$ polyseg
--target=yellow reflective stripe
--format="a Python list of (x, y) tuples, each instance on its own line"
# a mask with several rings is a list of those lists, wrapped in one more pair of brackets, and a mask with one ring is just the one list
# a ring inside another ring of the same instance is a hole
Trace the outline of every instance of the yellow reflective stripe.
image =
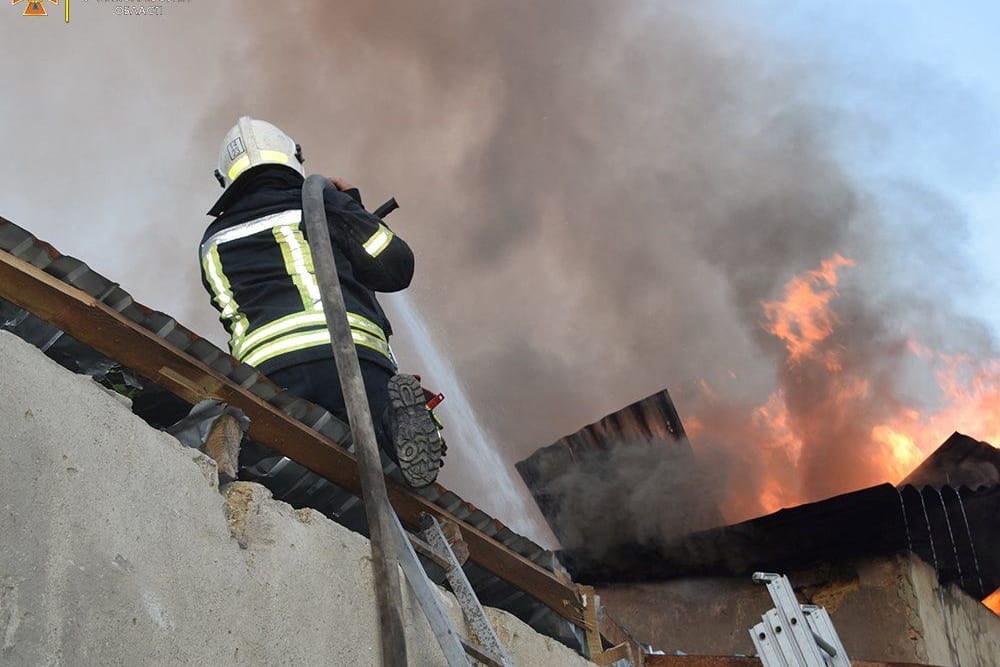
[(303, 266), (309, 277), (314, 288), (314, 292), (316, 297), (316, 305), (320, 304), (320, 295), (318, 283), (315, 277), (315, 270), (311, 254), (311, 250), (298, 224), (292, 227), (291, 232), (296, 244), (297, 248), (301, 249), (303, 257)]
[(367, 253), (374, 258), (387, 248), (394, 236), (393, 232), (384, 225), (380, 223), (379, 228), (363, 245)]
[[(239, 345), (234, 347), (233, 353), (238, 359), (243, 353), (268, 340), (290, 332), (296, 329), (303, 329), (318, 326), (325, 326), (326, 322), (324, 311), (312, 311), (296, 313), (280, 318), (258, 328), (243, 339)], [(387, 339), (382, 329), (373, 322), (357, 314), (348, 312), (348, 320), (351, 327), (373, 336), (387, 345)]]
[[(294, 333), (264, 344), (241, 360), (251, 366), (256, 366), (277, 356), (316, 346), (330, 343), (329, 333), (326, 329), (310, 332)], [(352, 338), (356, 344), (374, 349), (392, 360), (391, 350), (387, 344), (368, 335), (363, 332), (352, 330)]]
[(242, 361), (250, 365), (255, 366), (263, 362), (280, 355), (315, 346), (330, 343), (329, 333), (325, 329), (313, 332), (292, 334), (263, 345), (248, 355)]
[[(233, 354), (238, 360), (245, 351), (250, 350), (272, 338), (288, 333), (294, 330), (326, 325), (326, 316), (322, 310), (302, 313), (292, 313), (254, 329), (252, 333), (241, 340), (239, 345), (233, 346)], [(388, 341), (382, 328), (367, 318), (355, 313), (347, 313), (347, 320), (352, 329), (359, 329), (363, 332), (373, 336), (388, 346)]]
[(206, 278), (212, 288), (215, 295), (214, 299), (221, 311), (221, 317), (231, 322), (231, 331), (230, 348), (235, 349), (240, 345), (249, 325), (245, 315), (239, 311), (238, 306), (233, 294), (230, 283), (223, 270), (217, 246), (212, 246), (203, 257), (203, 266)]
[[(283, 152), (272, 150), (259, 150), (261, 160), (257, 164), (272, 163), (288, 164), (290, 160), (289, 156)], [(232, 164), (228, 171), (229, 180), (233, 181), (251, 166), (251, 160), (248, 154), (245, 153)]]
[(230, 181), (233, 181), (250, 166), (250, 160), (249, 155), (244, 154), (232, 164), (228, 171), (228, 177)]
[(325, 314), (321, 311), (312, 311), (310, 312), (300, 312), (280, 318), (257, 328), (244, 339), (239, 347), (233, 350), (238, 359), (244, 350), (248, 350), (270, 339), (292, 331), (296, 329), (325, 325)]
[(313, 270), (313, 265), (310, 250), (296, 224), (294, 225), (281, 225), (273, 227), (272, 232), (281, 250), (287, 273), (292, 279), (298, 289), (304, 309), (310, 311), (320, 306), (320, 292)]
[(393, 356), (389, 345), (385, 342), (358, 330), (351, 329), (352, 338), (356, 345), (362, 345), (377, 351), (393, 360)]
[[(234, 348), (233, 353), (238, 359), (247, 351), (273, 338), (278, 337), (298, 329), (303, 329), (319, 326), (325, 326), (326, 322), (324, 313), (319, 311), (296, 313), (271, 322), (256, 329), (242, 340), (240, 345)], [(353, 313), (348, 313), (348, 319), (351, 327), (368, 336), (373, 337), (388, 349), (388, 342), (382, 329), (372, 322), (361, 316)], [(381, 349), (378, 351), (387, 352)]]
[(384, 342), (387, 342), (387, 338), (383, 330), (378, 325), (364, 317), (354, 313), (348, 312), (347, 314), (350, 327), (362, 330), (373, 335)]

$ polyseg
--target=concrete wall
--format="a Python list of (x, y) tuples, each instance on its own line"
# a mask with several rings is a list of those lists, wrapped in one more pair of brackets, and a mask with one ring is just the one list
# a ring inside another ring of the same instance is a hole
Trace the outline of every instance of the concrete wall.
[[(0, 573), (0, 665), (375, 665), (379, 650), (368, 541), (310, 510), (296, 510), (272, 499), (264, 487), (240, 482), (219, 493), (214, 463), (136, 418), (121, 400), (83, 376), (72, 375), (11, 334), (0, 332)], [(497, 630), (517, 665), (554, 667), (590, 664), (557, 642), (541, 636), (511, 615), (490, 609)], [(407, 595), (404, 604), (411, 665), (441, 665), (444, 660), (415, 602)], [(458, 627), (465, 631), (456, 602), (442, 591), (442, 597)]]
[[(1000, 618), (955, 586), (939, 586), (932, 568), (914, 556), (900, 556), (849, 562), (788, 574), (802, 601), (826, 607), (850, 657), (856, 660), (920, 663), (953, 667), (997, 667), (1000, 663)], [(598, 589), (604, 606), (619, 623), (634, 633), (636, 638), (668, 651), (680, 650), (695, 654), (751, 654), (754, 648), (747, 632), (773, 604), (765, 588), (754, 584), (747, 578), (690, 578), (661, 583), (607, 587)]]

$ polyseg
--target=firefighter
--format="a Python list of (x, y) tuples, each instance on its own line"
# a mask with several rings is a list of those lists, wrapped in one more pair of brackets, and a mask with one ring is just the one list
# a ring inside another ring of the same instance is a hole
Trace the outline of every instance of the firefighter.
[[(272, 123), (244, 116), (224, 137), (215, 175), (225, 191), (209, 212), (214, 219), (205, 232), (200, 247), (202, 279), (229, 335), (229, 348), (235, 358), (254, 367), (293, 394), (322, 406), (345, 422), (347, 415), (302, 216), (301, 197), (304, 173), (301, 147)], [(378, 444), (399, 466), (405, 481), (415, 488), (433, 483), (442, 464), (444, 444), (417, 377), (397, 373), (397, 365), (388, 341), (393, 330), (374, 293), (402, 291), (410, 284), (414, 267), (413, 253), (405, 242), (363, 206), (358, 188), (334, 178), (324, 196), (337, 268), (372, 415)]]

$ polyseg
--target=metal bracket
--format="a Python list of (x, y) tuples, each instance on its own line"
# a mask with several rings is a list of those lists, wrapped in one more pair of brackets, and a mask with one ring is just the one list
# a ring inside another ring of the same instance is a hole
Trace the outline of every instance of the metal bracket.
[(399, 563), (408, 582), (443, 652), (449, 667), (468, 667), (470, 663), (461, 639), (452, 626), (438, 598), (438, 592), (427, 577), (410, 541), (395, 512), (390, 509), (388, 513), (391, 517), (397, 542), (396, 547)]
[(424, 538), (430, 546), (449, 561), (450, 566), (446, 571), (447, 580), (462, 609), (468, 627), (486, 653), (492, 655), (495, 661), (504, 667), (513, 667), (513, 663), (500, 642), (493, 627), (464, 572), (438, 521), (432, 515), (425, 513), (421, 515), (421, 526), (424, 530)]
[(479, 644), (468, 642), (456, 633), (441, 605), (438, 592), (427, 576), (417, 556), (409, 533), (404, 529), (395, 513), (390, 511), (394, 524), (400, 565), (419, 603), (444, 654), (449, 667), (467, 667), (471, 664), (469, 656), (490, 667), (513, 667), (513, 663), (498, 638), (483, 608), (462, 569), (440, 525), (434, 517), (426, 513), (421, 516), (424, 539), (432, 553), (431, 560), (440, 565), (445, 565), (446, 576), (463, 612), (467, 625)]

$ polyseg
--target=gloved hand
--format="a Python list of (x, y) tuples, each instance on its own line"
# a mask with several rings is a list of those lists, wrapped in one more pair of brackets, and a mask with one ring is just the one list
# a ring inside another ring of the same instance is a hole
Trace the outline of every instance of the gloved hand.
[(335, 177), (329, 179), (331, 184), (339, 191), (343, 192), (352, 198), (357, 203), (363, 206), (360, 193), (357, 187), (348, 183), (342, 179)]

